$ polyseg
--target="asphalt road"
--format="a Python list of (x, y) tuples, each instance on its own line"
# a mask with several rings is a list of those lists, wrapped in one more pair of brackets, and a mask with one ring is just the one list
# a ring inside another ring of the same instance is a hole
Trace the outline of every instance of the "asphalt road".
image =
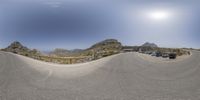
[(192, 56), (180, 61), (174, 62), (160, 63), (150, 62), (137, 56), (135, 53), (130, 53), (120, 54), (108, 57), (95, 61), (89, 62), (89, 63), (70, 65), (63, 65), (47, 63), (35, 60), (21, 56), (9, 53), (0, 52), (0, 100), (200, 100), (200, 52), (192, 51)]

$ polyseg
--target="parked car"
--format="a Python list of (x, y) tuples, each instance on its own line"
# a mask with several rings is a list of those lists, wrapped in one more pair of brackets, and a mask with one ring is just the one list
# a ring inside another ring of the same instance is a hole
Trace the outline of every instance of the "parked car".
[(146, 51), (145, 54), (150, 54), (148, 55), (152, 54), (152, 51)]
[(152, 52), (151, 55), (152, 56), (156, 56), (156, 52)]
[(175, 53), (169, 53), (169, 59), (176, 59), (177, 54)]
[(161, 52), (157, 51), (155, 51), (151, 53), (151, 56), (155, 56), (158, 57), (162, 56)]
[(169, 57), (169, 53), (163, 53), (162, 56), (164, 58), (168, 58)]
[(156, 57), (158, 57), (162, 56), (162, 53), (160, 52), (156, 52)]

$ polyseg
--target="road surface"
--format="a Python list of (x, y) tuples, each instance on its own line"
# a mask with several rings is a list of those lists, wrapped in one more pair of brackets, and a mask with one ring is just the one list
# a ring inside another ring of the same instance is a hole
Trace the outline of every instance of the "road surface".
[(200, 52), (196, 51), (193, 51), (191, 56), (186, 59), (180, 61), (174, 62), (160, 63), (150, 62), (146, 60), (141, 58), (135, 53), (129, 53), (119, 54), (94, 61), (86, 63), (81, 64), (67, 65), (62, 65), (43, 62), (35, 60), (22, 56), (4, 52), (0, 52), (0, 100), (200, 100)]

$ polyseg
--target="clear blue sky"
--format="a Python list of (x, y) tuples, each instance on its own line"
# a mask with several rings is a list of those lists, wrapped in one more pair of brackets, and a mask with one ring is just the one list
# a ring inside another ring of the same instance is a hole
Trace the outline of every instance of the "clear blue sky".
[(0, 2), (0, 48), (4, 48), (14, 41), (19, 41), (23, 44), (31, 48), (35, 48), (41, 50), (51, 50), (55, 48), (64, 48), (69, 49), (82, 48), (86, 48), (99, 41), (109, 38), (113, 38), (117, 39), (125, 45), (140, 45), (147, 41), (149, 42), (153, 42), (163, 47), (187, 47), (200, 48), (200, 6), (199, 8), (200, 1), (196, 0), (190, 0), (186, 1), (180, 0), (122, 0), (117, 1), (109, 0), (105, 1), (93, 0), (5, 0)]

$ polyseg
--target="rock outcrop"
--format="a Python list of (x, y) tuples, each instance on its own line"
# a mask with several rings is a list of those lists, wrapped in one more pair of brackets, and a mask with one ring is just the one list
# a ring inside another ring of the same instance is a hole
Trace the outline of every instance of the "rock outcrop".
[(28, 48), (27, 47), (22, 45), (20, 42), (16, 41), (12, 43), (6, 48), (2, 50), (5, 51), (14, 53), (26, 56), (32, 57), (39, 54), (39, 51), (35, 49), (32, 50)]

